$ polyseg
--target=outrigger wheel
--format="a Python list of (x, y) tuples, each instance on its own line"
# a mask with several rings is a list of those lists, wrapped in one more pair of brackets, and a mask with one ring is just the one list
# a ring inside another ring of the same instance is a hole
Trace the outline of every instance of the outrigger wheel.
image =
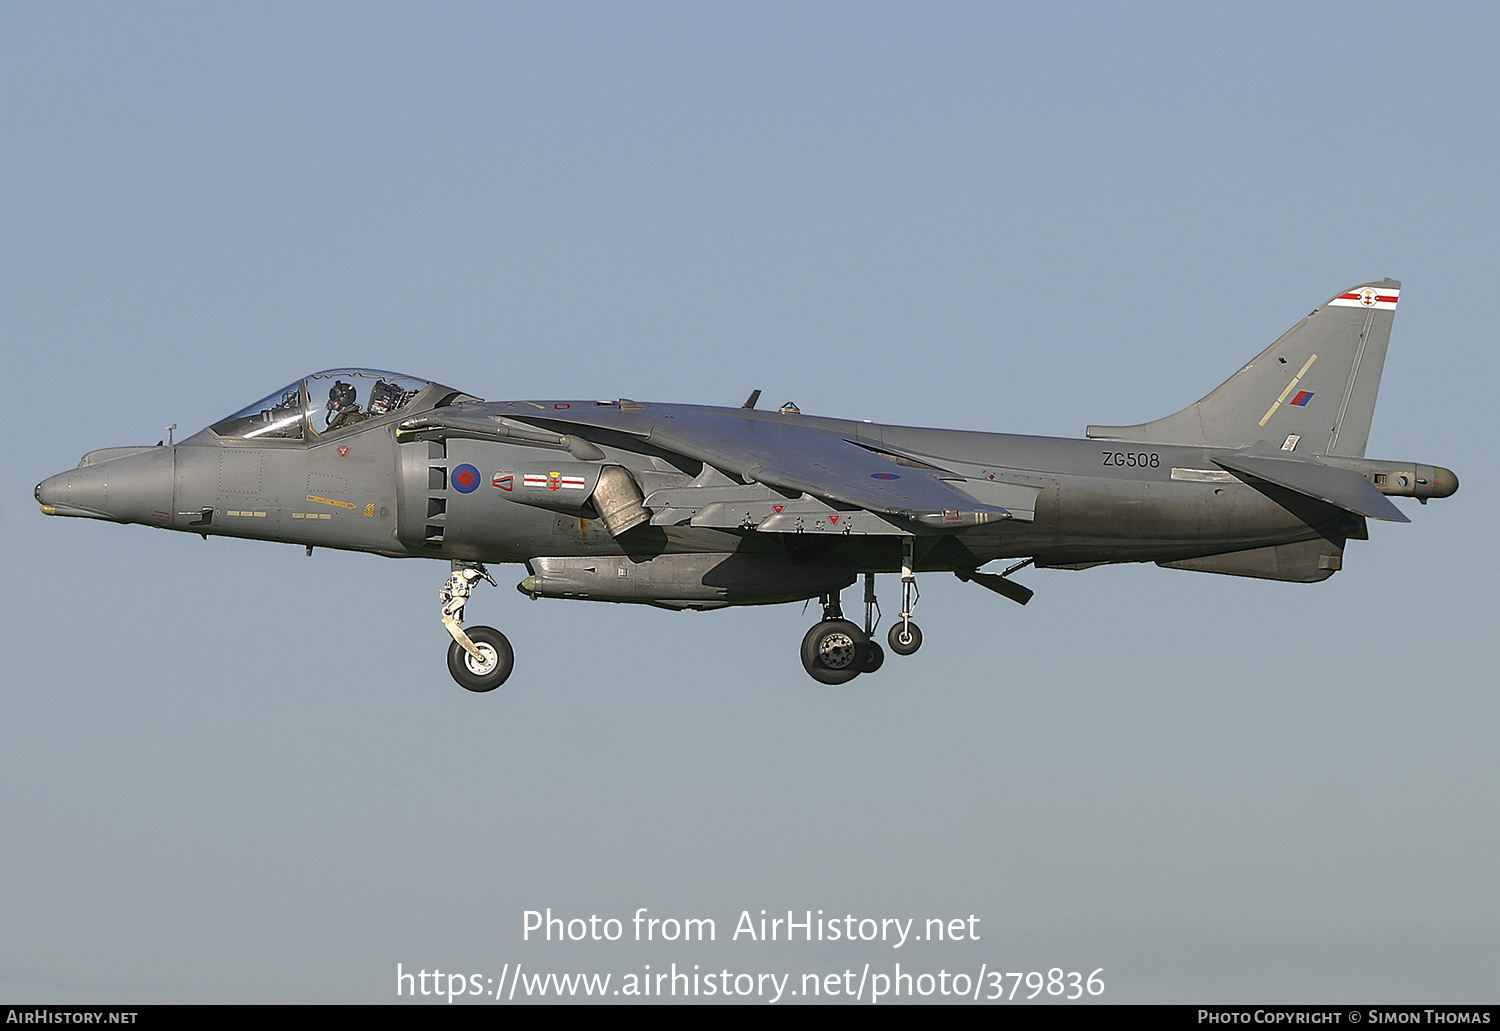
[(920, 648), (922, 641), (922, 633), (915, 623), (906, 620), (892, 625), (888, 635), (888, 644), (894, 653), (904, 656), (913, 654)]
[(846, 683), (869, 669), (870, 656), (868, 639), (855, 623), (843, 619), (829, 619), (816, 624), (807, 633), (802, 641), (801, 658), (806, 671), (815, 679), (824, 684), (837, 685)]

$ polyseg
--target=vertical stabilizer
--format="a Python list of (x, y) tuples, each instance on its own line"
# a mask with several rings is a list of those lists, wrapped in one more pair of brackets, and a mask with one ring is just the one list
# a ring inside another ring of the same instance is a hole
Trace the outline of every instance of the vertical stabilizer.
[(1401, 283), (1387, 279), (1355, 287), (1328, 300), (1210, 394), (1186, 409), (1156, 421), (1132, 426), (1088, 426), (1088, 438), (1242, 449), (1263, 441), (1300, 455), (1364, 456)]

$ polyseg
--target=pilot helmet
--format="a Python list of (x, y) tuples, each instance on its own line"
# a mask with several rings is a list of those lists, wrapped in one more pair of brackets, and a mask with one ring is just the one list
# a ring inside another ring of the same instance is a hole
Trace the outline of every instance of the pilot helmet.
[(354, 386), (337, 379), (335, 383), (329, 392), (328, 408), (333, 411), (341, 411), (353, 405), (357, 398), (357, 392)]

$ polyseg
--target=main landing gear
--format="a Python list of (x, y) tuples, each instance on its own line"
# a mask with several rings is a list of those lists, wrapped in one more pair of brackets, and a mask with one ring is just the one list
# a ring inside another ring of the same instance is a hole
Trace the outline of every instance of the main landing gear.
[(440, 593), (442, 604), (442, 622), (453, 639), (448, 650), (447, 662), (451, 675), (462, 687), (475, 692), (487, 692), (500, 687), (510, 675), (514, 665), (514, 652), (507, 638), (496, 629), (485, 626), (474, 626), (465, 631), (462, 625), (462, 614), (470, 593), (481, 579), (494, 586), (495, 582), (481, 564), (453, 560), (450, 578)]
[[(806, 633), (801, 646), (801, 657), (805, 670), (815, 679), (824, 684), (837, 685), (847, 683), (862, 673), (872, 673), (880, 669), (884, 661), (884, 650), (873, 638), (878, 616), (873, 573), (865, 573), (865, 619), (863, 628), (843, 618), (838, 593), (822, 596), (823, 619)], [(903, 551), (903, 603), (901, 621), (892, 626), (887, 639), (891, 650), (900, 655), (912, 655), (921, 646), (921, 631), (911, 620), (911, 614), (918, 596), (912, 565), (911, 544), (908, 540)]]
[[(846, 683), (871, 668), (871, 648), (879, 649), (856, 624), (842, 618), (837, 593), (823, 597), (823, 620), (810, 629), (804, 637), (801, 648), (802, 661), (807, 672), (822, 684), (836, 685)], [(881, 659), (876, 652), (876, 667)]]

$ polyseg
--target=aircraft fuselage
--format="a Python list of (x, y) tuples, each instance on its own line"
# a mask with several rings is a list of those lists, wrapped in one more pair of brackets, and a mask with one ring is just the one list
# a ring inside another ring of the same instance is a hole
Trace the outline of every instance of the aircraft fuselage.
[[(758, 391), (739, 409), (616, 401), (483, 401), (439, 384), (378, 370), (338, 369), (312, 374), (228, 416), (180, 444), (92, 452), (75, 470), (49, 478), (35, 489), (44, 511), (218, 535), (449, 561), (451, 573), (441, 594), (452, 675), (469, 690), (490, 691), (509, 677), (514, 653), (499, 630), (462, 627), (464, 605), (490, 564), (526, 564), (518, 589), (531, 597), (643, 603), (674, 609), (706, 609), (822, 598), (823, 618), (802, 641), (802, 662), (811, 676), (831, 685), (880, 668), (874, 574), (900, 571), (903, 605), (888, 640), (897, 655), (917, 651), (922, 637), (912, 620), (917, 571), (946, 570), (1024, 605), (1033, 592), (1009, 578), (1025, 565), (1071, 567), (1149, 561), (1173, 568), (1302, 583), (1322, 581), (1342, 568), (1345, 542), (1367, 537), (1367, 518), (1409, 522), (1389, 497), (1449, 497), (1458, 487), (1450, 469), (1364, 458), (1400, 283), (1386, 278), (1334, 295), (1196, 404), (1148, 424), (1088, 427), (1086, 440), (908, 427), (804, 416), (791, 403), (776, 411), (755, 410)], [(843, 620), (839, 592), (865, 576), (865, 626)], [(1003, 558), (1020, 560), (997, 574), (979, 568)]]
[[(38, 487), (38, 501), (56, 511), (191, 532), (390, 555), (514, 564), (549, 555), (783, 551), (783, 541), (689, 522), (645, 527), (627, 542), (614, 538), (578, 496), (574, 506), (560, 488), (546, 507), (516, 497), (521, 470), (582, 465), (569, 454), (494, 441), (455, 438), (397, 443), (394, 421), (352, 429), (307, 446), (302, 441), (225, 441), (207, 430), (174, 446), (92, 452), (78, 469), (50, 478)], [(1225, 471), (1213, 462), (1220, 449), (930, 429), (694, 406), (692, 410), (733, 419), (795, 419), (851, 441), (937, 467), (981, 501), (1031, 495), (1031, 516), (952, 530), (917, 528), (917, 569), (971, 569), (992, 560), (1032, 556), (1043, 566), (1135, 561), (1169, 561), (1311, 540), (1364, 537), (1361, 517)], [(723, 495), (726, 486), (746, 502), (757, 496), (756, 487), (607, 446), (601, 462), (629, 469), (649, 502), (660, 490)], [(808, 525), (800, 532), (817, 542), (816, 555), (862, 572), (898, 570), (901, 548), (889, 537)], [(1446, 497), (1435, 467), (1357, 459), (1346, 464), (1372, 478), (1383, 474), (1382, 494)], [(479, 471), (476, 485), (455, 483), (454, 472), (462, 466)], [(595, 402), (526, 402), (539, 407), (600, 408)], [(765, 499), (788, 500), (771, 488), (759, 489)], [(677, 406), (645, 406), (650, 412), (669, 413)], [(495, 484), (507, 474), (513, 477), (510, 491)]]

